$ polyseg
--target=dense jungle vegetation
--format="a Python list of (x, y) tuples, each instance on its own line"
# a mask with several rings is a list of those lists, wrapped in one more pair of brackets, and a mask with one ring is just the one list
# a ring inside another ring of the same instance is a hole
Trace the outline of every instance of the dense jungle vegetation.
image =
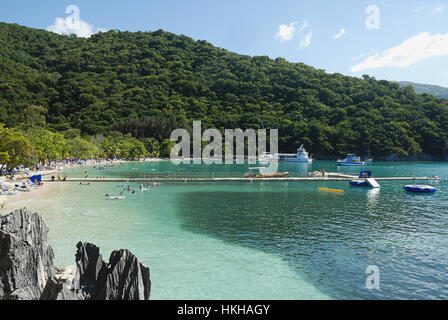
[[(31, 146), (33, 159), (42, 161), (70, 155), (84, 157), (95, 155), (110, 156), (114, 155), (131, 158), (149, 154), (166, 154), (170, 143), (166, 140), (174, 128), (190, 128), (193, 120), (201, 120), (203, 128), (279, 129), (279, 149), (283, 152), (293, 152), (301, 143), (316, 157), (338, 157), (350, 153), (366, 155), (369, 151), (374, 158), (393, 156), (404, 159), (426, 155), (441, 159), (448, 156), (448, 101), (428, 94), (416, 94), (411, 86), (400, 88), (399, 83), (377, 80), (366, 75), (362, 79), (336, 74), (330, 74), (301, 63), (291, 63), (282, 58), (273, 59), (263, 56), (251, 57), (230, 52), (207, 43), (160, 30), (153, 32), (122, 32), (115, 30), (94, 35), (89, 39), (61, 35), (11, 24), (0, 23), (0, 124), (0, 160), (13, 157), (13, 145), (4, 139), (21, 134)], [(41, 147), (44, 142), (53, 141), (54, 146)], [(80, 145), (82, 150), (74, 150)]]

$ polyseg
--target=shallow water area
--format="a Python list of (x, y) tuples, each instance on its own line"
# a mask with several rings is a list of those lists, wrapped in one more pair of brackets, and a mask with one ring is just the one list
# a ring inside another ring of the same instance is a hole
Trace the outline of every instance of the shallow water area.
[[(345, 181), (311, 182), (195, 183), (163, 183), (159, 186), (149, 186), (149, 190), (140, 191), (138, 183), (129, 183), (136, 193), (127, 192), (119, 183), (93, 182), (89, 186), (66, 182), (47, 183), (51, 192), (8, 203), (8, 210), (25, 206), (43, 216), (50, 229), (50, 240), (55, 251), (57, 266), (74, 265), (75, 244), (79, 241), (89, 241), (98, 244), (105, 260), (113, 249), (128, 248), (147, 265), (151, 268), (152, 299), (415, 299), (448, 298), (448, 249), (445, 242), (448, 237), (448, 194), (447, 189), (448, 163), (374, 163), (369, 167), (347, 168), (337, 167), (332, 161), (315, 161), (312, 165), (281, 163), (278, 171), (287, 171), (297, 176), (306, 176), (308, 172), (321, 169), (331, 172), (358, 174), (360, 170), (372, 170), (376, 177), (439, 175), (443, 180), (423, 182), (437, 187), (438, 191), (432, 195), (409, 194), (402, 187), (413, 181), (380, 181), (381, 189), (352, 187)], [(164, 173), (189, 174), (229, 174), (242, 176), (251, 165), (174, 165), (169, 162), (122, 163), (113, 167), (68, 168), (64, 173), (71, 177), (84, 177), (86, 169), (89, 177), (144, 177), (150, 174)], [(366, 268), (370, 265), (377, 265), (382, 273), (380, 290), (366, 289)], [(318, 191), (318, 187), (341, 189), (345, 193), (339, 194)], [(122, 200), (110, 200), (105, 194), (117, 195), (121, 193), (127, 198)]]

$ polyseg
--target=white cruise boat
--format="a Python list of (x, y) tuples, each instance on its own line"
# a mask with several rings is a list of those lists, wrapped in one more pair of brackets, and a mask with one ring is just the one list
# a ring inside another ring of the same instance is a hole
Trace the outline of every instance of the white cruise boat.
[(297, 153), (293, 154), (279, 153), (271, 154), (266, 152), (261, 155), (260, 154), (259, 161), (261, 162), (278, 161), (291, 162), (308, 163), (312, 163), (312, 159), (309, 155), (309, 154), (302, 145), (297, 149)]
[(279, 161), (278, 155), (277, 157), (276, 154), (271, 154), (268, 152), (264, 152), (258, 157), (258, 161), (263, 163), (266, 162), (275, 161)]

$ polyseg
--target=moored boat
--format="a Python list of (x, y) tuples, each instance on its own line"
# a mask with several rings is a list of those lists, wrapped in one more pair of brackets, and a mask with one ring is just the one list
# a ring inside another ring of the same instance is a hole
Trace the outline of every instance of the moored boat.
[(352, 154), (348, 154), (346, 158), (342, 160), (338, 160), (336, 161), (337, 165), (342, 166), (364, 166), (368, 164), (364, 161), (362, 161), (360, 157)]
[(291, 162), (308, 163), (312, 163), (312, 158), (303, 146), (302, 144), (297, 150), (296, 154), (278, 154), (279, 159), (280, 161)]
[(261, 155), (260, 154), (259, 161), (261, 162), (278, 161), (290, 162), (307, 163), (312, 163), (312, 158), (303, 146), (302, 144), (297, 150), (297, 152), (292, 154), (283, 153), (279, 153), (271, 154), (266, 152)]

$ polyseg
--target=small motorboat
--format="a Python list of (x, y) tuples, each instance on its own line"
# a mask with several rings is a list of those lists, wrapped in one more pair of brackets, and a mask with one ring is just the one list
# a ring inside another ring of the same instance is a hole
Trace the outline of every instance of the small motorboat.
[(427, 185), (406, 185), (402, 188), (405, 190), (409, 192), (420, 193), (432, 193), (436, 192), (437, 189), (435, 187)]
[(338, 166), (365, 166), (368, 164), (364, 161), (361, 161), (361, 158), (358, 156), (352, 154), (348, 154), (346, 158), (342, 160), (337, 160), (336, 162)]

